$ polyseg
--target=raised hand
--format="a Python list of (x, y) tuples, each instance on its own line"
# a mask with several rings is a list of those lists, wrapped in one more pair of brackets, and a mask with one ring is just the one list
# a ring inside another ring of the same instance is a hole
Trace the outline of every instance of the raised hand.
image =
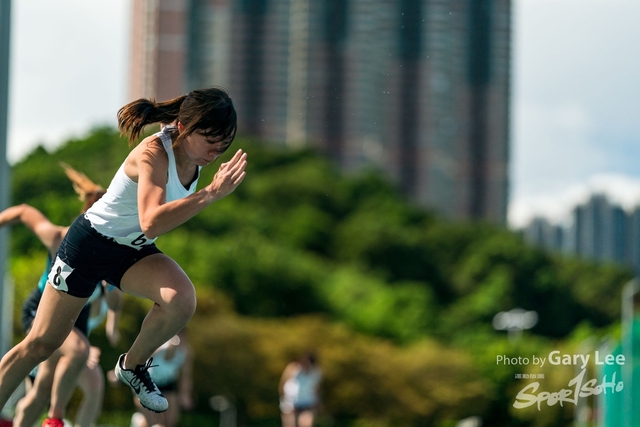
[(247, 162), (247, 154), (240, 149), (235, 154), (232, 159), (225, 163), (221, 164), (211, 183), (206, 188), (213, 193), (217, 199), (223, 198), (233, 192), (240, 184), (246, 175), (245, 169)]

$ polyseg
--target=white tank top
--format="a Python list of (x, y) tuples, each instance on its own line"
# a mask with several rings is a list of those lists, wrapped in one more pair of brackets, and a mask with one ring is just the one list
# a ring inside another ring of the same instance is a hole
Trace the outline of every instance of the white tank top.
[[(112, 238), (118, 243), (138, 249), (155, 241), (147, 237), (143, 234), (140, 226), (137, 196), (138, 184), (131, 179), (124, 173), (124, 162), (116, 173), (104, 196), (97, 201), (85, 214), (86, 217), (100, 234)], [(177, 172), (175, 157), (173, 152), (171, 134), (176, 128), (172, 126), (167, 126), (154, 135), (160, 138), (167, 153), (169, 162), (168, 169), (168, 177), (166, 187), (166, 202), (183, 198), (195, 192), (201, 168), (199, 165), (196, 178), (187, 189), (181, 184)]]

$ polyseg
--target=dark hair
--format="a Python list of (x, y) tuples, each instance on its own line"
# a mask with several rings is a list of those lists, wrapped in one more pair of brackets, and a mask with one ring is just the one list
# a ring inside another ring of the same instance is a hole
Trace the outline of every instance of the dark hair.
[(317, 361), (317, 356), (315, 352), (310, 350), (303, 353), (304, 354), (300, 357), (300, 361), (307, 361), (312, 365), (316, 365)]
[(103, 196), (106, 194), (106, 190), (102, 189), (93, 192), (85, 195), (83, 201), (83, 205), (81, 213), (85, 213), (89, 208)]
[(119, 128), (122, 134), (128, 137), (130, 145), (133, 145), (146, 125), (157, 123), (168, 124), (177, 121), (183, 124), (184, 129), (174, 142), (174, 146), (178, 146), (184, 138), (195, 131), (200, 131), (205, 137), (218, 140), (223, 144), (223, 150), (227, 149), (231, 144), (235, 136), (237, 128), (237, 115), (231, 99), (226, 90), (216, 87), (211, 88), (195, 90), (185, 95), (160, 103), (146, 99), (139, 99), (126, 105), (119, 110), (117, 115)]

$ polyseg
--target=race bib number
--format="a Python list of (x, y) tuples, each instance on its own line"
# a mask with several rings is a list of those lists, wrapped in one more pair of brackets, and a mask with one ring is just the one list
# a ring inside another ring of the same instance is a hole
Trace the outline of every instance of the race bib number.
[(117, 243), (137, 249), (139, 249), (154, 242), (157, 239), (150, 239), (146, 237), (143, 233), (135, 232), (125, 237), (115, 237), (113, 238)]
[(49, 273), (48, 278), (48, 282), (56, 289), (60, 291), (68, 292), (68, 287), (66, 281), (67, 277), (75, 270), (68, 265), (57, 256), (55, 262), (53, 265)]

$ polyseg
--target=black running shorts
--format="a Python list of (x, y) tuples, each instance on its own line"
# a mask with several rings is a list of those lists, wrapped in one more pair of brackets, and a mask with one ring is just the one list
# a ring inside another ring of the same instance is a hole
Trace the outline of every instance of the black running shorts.
[(84, 215), (80, 215), (70, 227), (57, 252), (56, 257), (49, 273), (48, 280), (55, 288), (76, 297), (87, 298), (92, 294), (97, 283), (104, 280), (119, 288), (121, 280), (126, 271), (138, 261), (147, 256), (158, 253), (162, 253), (153, 243), (137, 249), (119, 244), (110, 238), (102, 235), (94, 229)]

